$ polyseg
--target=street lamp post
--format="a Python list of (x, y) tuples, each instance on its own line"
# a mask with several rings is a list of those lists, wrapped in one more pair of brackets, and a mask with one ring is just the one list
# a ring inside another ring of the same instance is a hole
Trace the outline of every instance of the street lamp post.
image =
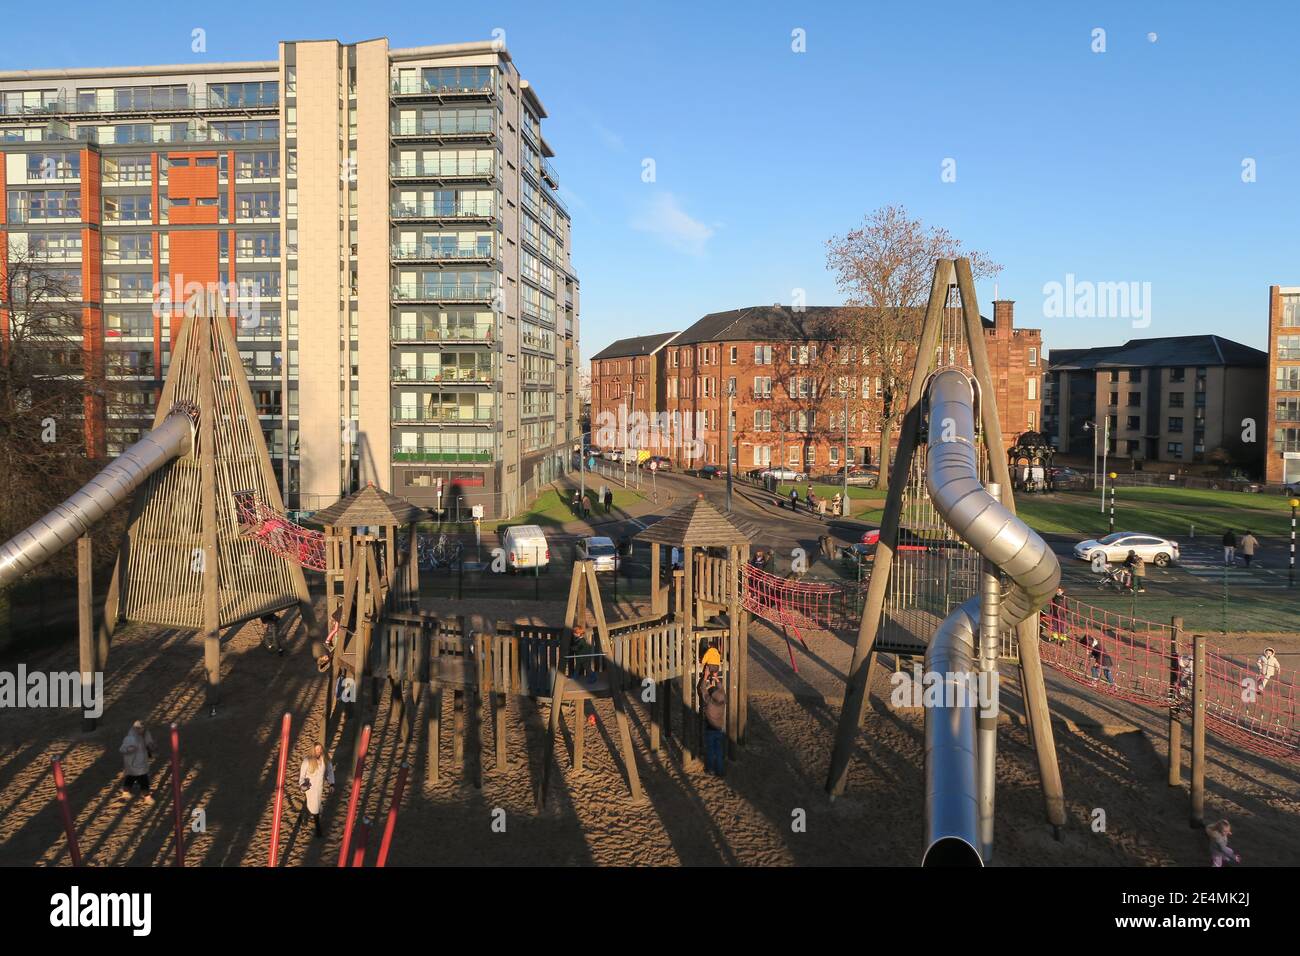
[(727, 416), (727, 439), (726, 444), (727, 466), (726, 502), (727, 510), (730, 514), (732, 507), (733, 473), (733, 444), (734, 440), (733, 417), (734, 383), (728, 390)]
[(844, 515), (850, 512), (848, 490), (849, 460), (849, 427), (848, 420), (849, 394), (846, 379), (842, 384), (844, 395), (843, 421), (844, 437), (842, 494), (840, 514)]

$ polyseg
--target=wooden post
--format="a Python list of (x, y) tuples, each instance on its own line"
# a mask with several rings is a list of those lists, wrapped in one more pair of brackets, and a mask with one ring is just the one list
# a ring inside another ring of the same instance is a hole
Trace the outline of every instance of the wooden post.
[[(539, 810), (544, 806), (548, 788), (552, 765), (555, 761), (554, 754), (554, 746), (560, 729), (563, 695), (566, 687), (565, 664), (570, 654), (571, 642), (571, 628), (566, 626), (563, 632), (552, 686), (548, 731), (543, 741), (542, 766), (542, 776), (536, 797), (536, 805)], [(574, 580), (576, 582), (579, 572), (575, 569)]]
[(586, 714), (587, 703), (585, 699), (575, 700), (573, 705), (574, 715), (573, 744), (573, 771), (582, 773), (584, 760), (585, 740)]
[[(1039, 619), (1036, 613), (1017, 625), (1017, 640), (1027, 688), (1026, 711), (1035, 730), (1034, 740), (1047, 818), (1057, 835), (1066, 822), (1063, 791), (1039, 649)], [(985, 400), (980, 401), (980, 417), (991, 478), (1002, 487), (1002, 505), (1015, 514), (1016, 508), (1007, 456), (1003, 453), (1002, 432), (991, 374), (982, 321), (979, 313), (972, 272), (968, 258), (957, 258), (954, 264), (962, 305), (963, 320), (973, 369)]]
[(204, 308), (194, 319), (194, 329), (199, 334), (202, 345), (199, 351), (199, 392), (201, 413), (198, 420), (200, 472), (201, 550), (190, 559), (199, 558), (197, 571), (201, 574), (202, 590), (202, 614), (207, 685), (207, 702), (210, 714), (214, 715), (219, 702), (220, 657), (219, 560), (217, 549), (217, 537), (215, 439), (216, 406), (213, 361), (213, 321)]
[(432, 785), (440, 783), (440, 736), (442, 701), (442, 690), (438, 681), (431, 681), (428, 692), (428, 702), (426, 708), (426, 743), (427, 765), (426, 774), (428, 783)]
[(663, 600), (663, 590), (660, 578), (661, 545), (656, 542), (650, 542), (651, 568), (650, 574), (651, 580), (651, 613), (658, 615), (666, 613), (666, 604)]
[(695, 672), (698, 662), (698, 652), (695, 639), (695, 574), (694, 547), (682, 545), (684, 576), (681, 591), (684, 596), (686, 612), (682, 622), (684, 645), (682, 660), (682, 684), (681, 691), (683, 768), (689, 770), (698, 769), (700, 765), (698, 739), (700, 732), (697, 717), (694, 681)]
[[(832, 798), (842, 794), (847, 783), (848, 767), (868, 701), (873, 651), (882, 616), (897, 538), (905, 484), (915, 448), (921, 417), (920, 402), (938, 338), (949, 285), (950, 267), (941, 260), (936, 268), (918, 347), (916, 368), (910, 385), (908, 401), (890, 474), (890, 485), (856, 644), (846, 683), (845, 694), (825, 788)], [(882, 434), (882, 443), (889, 441), (890, 436)]]
[(1205, 735), (1206, 701), (1206, 681), (1205, 636), (1199, 634), (1193, 638), (1193, 711), (1190, 827), (1203, 828), (1205, 824), (1204, 817)]
[(1180, 698), (1179, 689), (1180, 653), (1178, 645), (1182, 635), (1183, 619), (1179, 616), (1173, 616), (1171, 620), (1172, 634), (1169, 661), (1170, 703), (1168, 719), (1168, 785), (1174, 787), (1181, 786), (1181, 733), (1182, 727), (1178, 707)]
[(101, 670), (97, 658), (93, 612), (93, 544), (89, 535), (82, 535), (77, 541), (78, 611), (79, 639), (79, 664), (82, 694), (83, 713), (82, 732), (93, 732), (98, 724), (96, 718), (83, 716), (95, 684), (95, 674)]
[(454, 689), (453, 694), (453, 766), (459, 768), (463, 767), (465, 745), (465, 691), (461, 689)]
[(743, 565), (739, 565), (740, 547), (728, 546), (728, 562), (725, 567), (728, 626), (728, 636), (726, 644), (727, 672), (726, 676), (728, 756), (731, 760), (737, 759), (739, 743), (739, 716), (740, 700), (738, 655), (740, 606), (739, 579)]

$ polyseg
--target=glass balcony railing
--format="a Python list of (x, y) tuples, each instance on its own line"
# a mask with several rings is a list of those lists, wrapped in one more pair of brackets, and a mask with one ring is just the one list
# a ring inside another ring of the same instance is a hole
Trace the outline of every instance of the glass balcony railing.
[(404, 450), (393, 453), (393, 462), (402, 463), (490, 463), (494, 460), (494, 453), (490, 450), (418, 450)]
[(485, 116), (460, 117), (456, 116), (399, 119), (391, 122), (390, 127), (391, 135), (399, 137), (481, 137), (495, 135), (497, 131), (497, 126), (491, 115)]
[(11, 224), (45, 221), (66, 220), (81, 220), (81, 209), (79, 203), (68, 204), (46, 204), (39, 206), (10, 206), (7, 210), (7, 221)]
[(410, 244), (400, 244), (392, 246), (391, 255), (394, 260), (456, 260), (475, 259), (486, 260), (495, 258), (491, 241), (473, 245), (449, 245), (431, 242)]
[(457, 384), (491, 384), (494, 380), (493, 369), (486, 367), (457, 367), (400, 365), (392, 367), (392, 377), (394, 382)]
[(453, 284), (400, 284), (393, 286), (392, 294), (394, 299), (404, 301), (492, 301), (497, 287), (491, 282), (473, 282)]
[(491, 79), (485, 78), (479, 81), (441, 82), (432, 78), (421, 77), (394, 81), (391, 84), (391, 92), (398, 95), (494, 95), (495, 85)]
[(492, 326), (458, 327), (446, 327), (430, 323), (426, 325), (402, 325), (390, 327), (391, 339), (396, 342), (434, 342), (491, 343), (496, 339)]
[(390, 172), (393, 177), (422, 178), (460, 178), (491, 179), (495, 178), (495, 164), (491, 156), (462, 159), (454, 157), (432, 161), (409, 160), (390, 163)]
[(450, 202), (434, 200), (414, 202), (397, 202), (392, 204), (392, 216), (398, 219), (433, 218), (446, 219), (491, 219), (494, 215), (494, 203), (490, 200), (463, 200)]
[(495, 408), (436, 405), (431, 405), (419, 408), (403, 407), (391, 409), (391, 415), (393, 422), (410, 423), (423, 423), (427, 422), (438, 423), (448, 422), (459, 423), (489, 423), (496, 420)]
[(0, 115), (9, 116), (86, 115), (99, 115), (145, 113), (158, 113), (171, 111), (236, 110), (273, 110), (279, 107), (279, 96), (268, 93), (258, 96), (241, 96), (232, 101), (230, 97), (208, 94), (204, 92), (184, 92), (136, 90), (129, 96), (114, 97), (111, 102), (94, 96), (61, 97), (36, 105), (7, 106), (0, 97)]

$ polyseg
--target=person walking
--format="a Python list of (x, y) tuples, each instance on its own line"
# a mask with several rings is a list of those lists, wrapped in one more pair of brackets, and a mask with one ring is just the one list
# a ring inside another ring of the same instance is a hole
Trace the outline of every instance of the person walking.
[(1260, 544), (1258, 540), (1249, 529), (1240, 541), (1240, 547), (1245, 567), (1249, 568)]
[(311, 754), (302, 761), (300, 772), (300, 785), (304, 793), (304, 810), (311, 816), (314, 828), (314, 836), (320, 839), (323, 835), (320, 818), (325, 785), (334, 786), (335, 780), (333, 764), (325, 758), (323, 746), (318, 742), (313, 748)]
[(810, 484), (806, 489), (805, 494), (805, 499), (810, 515), (814, 510), (816, 505), (817, 497)]
[(799, 497), (798, 494), (797, 489), (792, 488), (789, 493), (789, 499), (792, 512), (797, 513)]
[(833, 515), (838, 516), (842, 516), (842, 504), (843, 498), (841, 493), (837, 492), (833, 497), (831, 510)]
[(1044, 636), (1049, 640), (1056, 643), (1066, 643), (1066, 623), (1067, 601), (1064, 587), (1058, 585), (1058, 587), (1041, 619)]
[(1217, 822), (1206, 827), (1205, 832), (1210, 841), (1211, 867), (1220, 868), (1227, 862), (1240, 863), (1241, 859), (1240, 854), (1227, 845), (1232, 833), (1231, 825), (1228, 820), (1222, 819)]
[(263, 624), (262, 646), (269, 652), (273, 652), (283, 656), (284, 648), (280, 634), (280, 619), (276, 613), (269, 613), (259, 617), (259, 623)]
[(1125, 566), (1129, 571), (1131, 576), (1130, 581), (1132, 589), (1137, 593), (1145, 593), (1145, 562), (1135, 550), (1130, 550), (1125, 562)]
[(824, 496), (819, 496), (816, 500), (818, 517), (825, 517), (827, 512), (827, 501)]
[(1235, 566), (1236, 550), (1237, 541), (1234, 533), (1232, 529), (1227, 529), (1222, 539), (1222, 543), (1224, 552), (1224, 562), (1225, 566)]
[(1109, 654), (1105, 653), (1098, 638), (1092, 636), (1091, 641), (1090, 655), (1092, 659), (1091, 676), (1094, 686), (1099, 679), (1099, 671), (1104, 674), (1106, 682), (1113, 686), (1115, 682), (1112, 675), (1111, 666), (1113, 662)]
[(719, 776), (724, 775), (725, 743), (726, 694), (720, 674), (721, 657), (717, 649), (710, 646), (702, 658), (703, 671), (698, 687), (698, 692), (705, 721), (705, 738), (706, 770)]
[(154, 804), (149, 777), (149, 762), (154, 754), (154, 741), (141, 720), (135, 720), (124, 738), (119, 750), (123, 757), (124, 775), (120, 791), (120, 798), (129, 799), (132, 795), (132, 790), (136, 783), (140, 785), (145, 803), (150, 805)]
[(1260, 693), (1264, 692), (1269, 682), (1277, 676), (1280, 670), (1280, 664), (1273, 647), (1267, 647), (1264, 652), (1257, 660), (1256, 666), (1261, 676), (1258, 689)]

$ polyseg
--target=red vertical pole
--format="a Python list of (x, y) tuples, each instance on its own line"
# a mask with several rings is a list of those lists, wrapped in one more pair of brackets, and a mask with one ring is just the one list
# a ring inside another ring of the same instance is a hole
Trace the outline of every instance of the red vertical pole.
[(268, 866), (276, 868), (278, 859), (278, 847), (282, 815), (286, 771), (290, 737), (291, 715), (287, 711), (283, 716), (274, 802), (274, 807)]
[(371, 823), (371, 818), (366, 818), (356, 827), (356, 839), (351, 862), (352, 867), (363, 867), (367, 841)]
[(171, 760), (171, 769), (173, 796), (176, 862), (177, 866), (184, 867), (185, 845), (183, 822), (182, 789), (180, 772), (179, 741), (179, 731), (177, 723), (171, 723), (170, 728)]
[(60, 759), (56, 756), (52, 761), (53, 773), (58, 803), (63, 821), (73, 866), (81, 866), (82, 862), (72, 816), (67, 796), (65, 780)]
[(344, 833), (337, 866), (341, 868), (349, 865), (348, 851), (351, 844), (353, 830), (355, 825), (361, 787), (361, 780), (372, 728), (368, 724), (363, 727), (349, 800)]
[(385, 867), (393, 836), (400, 803), (403, 796), (409, 768), (408, 762), (404, 761), (400, 766), (391, 801), (376, 865), (379, 869)]

